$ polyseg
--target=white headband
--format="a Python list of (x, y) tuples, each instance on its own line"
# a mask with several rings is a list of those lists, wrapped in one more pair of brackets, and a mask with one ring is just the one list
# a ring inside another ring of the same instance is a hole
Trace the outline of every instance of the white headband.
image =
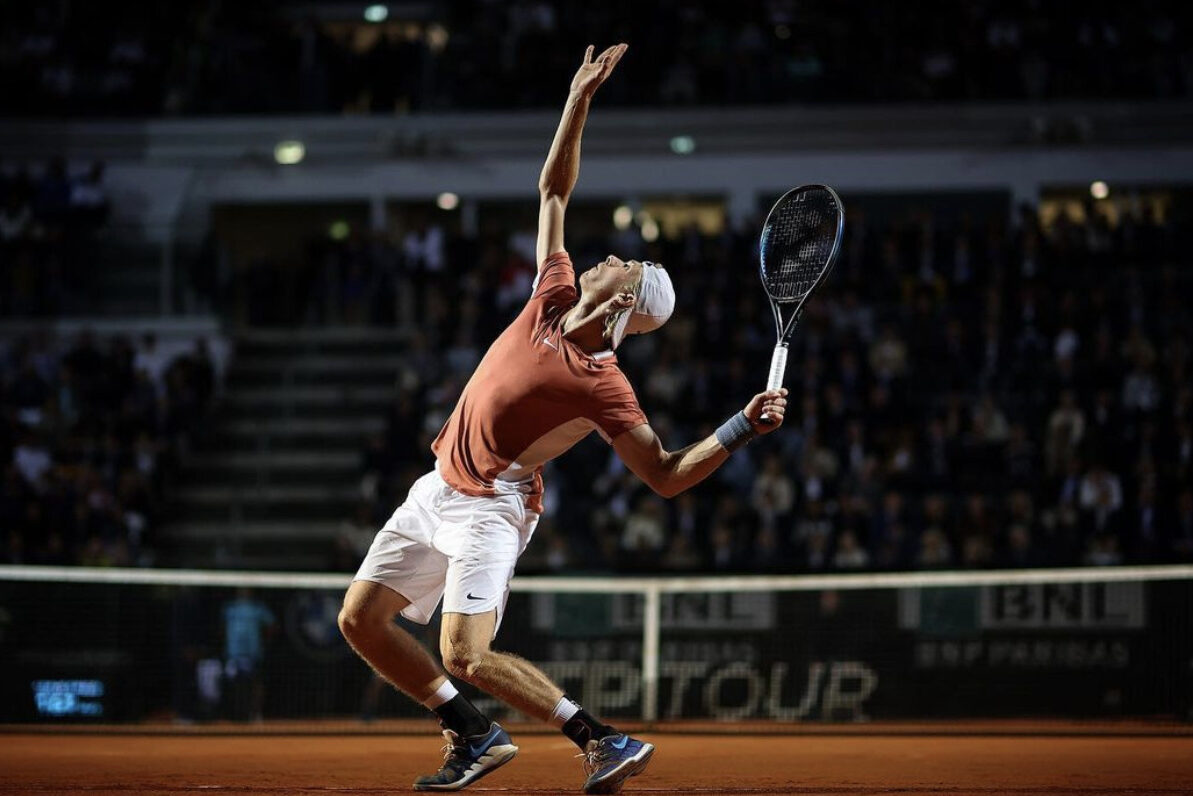
[(675, 294), (671, 279), (663, 267), (649, 261), (642, 261), (642, 278), (633, 307), (628, 311), (623, 312), (613, 327), (611, 347), (616, 349), (626, 334), (639, 334), (655, 330), (664, 324), (673, 312), (675, 303)]

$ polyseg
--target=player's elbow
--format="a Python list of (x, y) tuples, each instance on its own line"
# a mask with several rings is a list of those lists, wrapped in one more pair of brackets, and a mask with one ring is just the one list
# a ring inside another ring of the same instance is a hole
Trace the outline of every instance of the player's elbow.
[(682, 491), (669, 482), (664, 480), (652, 480), (648, 482), (648, 486), (659, 496), (666, 499), (672, 498)]
[(677, 475), (671, 467), (661, 466), (648, 481), (650, 488), (658, 495), (666, 499), (672, 498), (686, 490), (687, 486)]
[(685, 484), (672, 482), (661, 488), (656, 488), (655, 491), (662, 497), (668, 499), (674, 498), (683, 492), (689, 487)]

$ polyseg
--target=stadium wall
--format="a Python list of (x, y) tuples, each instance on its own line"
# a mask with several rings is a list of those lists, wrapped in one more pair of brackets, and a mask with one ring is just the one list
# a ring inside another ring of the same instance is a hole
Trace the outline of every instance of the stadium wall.
[[(761, 197), (771, 196), (796, 183), (824, 182), (843, 191), (1006, 190), (1013, 202), (1034, 201), (1045, 186), (1087, 186), (1094, 179), (1135, 187), (1193, 182), (1193, 147), (1173, 147), (1162, 154), (1141, 150), (1096, 149), (1059, 152), (975, 152), (971, 151), (901, 152), (865, 151), (692, 157), (596, 156), (586, 158), (579, 193), (583, 199), (620, 200), (672, 194), (715, 194), (725, 197), (731, 218), (738, 221), (757, 213)], [(111, 163), (107, 180), (123, 225), (141, 229), (149, 240), (186, 240), (202, 234), (206, 211), (219, 203), (361, 201), (383, 206), (387, 200), (433, 200), (440, 192), (452, 191), (465, 201), (532, 197), (541, 161), (536, 159), (505, 159), (491, 162), (381, 162), (300, 166), (172, 167)], [(373, 212), (373, 218), (384, 220), (384, 212)]]
[[(809, 110), (797, 108), (595, 113), (587, 131), (580, 195), (585, 199), (628, 199), (675, 194), (714, 194), (724, 197), (735, 221), (756, 213), (759, 201), (797, 183), (825, 181), (844, 191), (1001, 190), (1013, 201), (1036, 200), (1042, 187), (1083, 186), (1100, 179), (1116, 186), (1193, 183), (1193, 147), (1187, 143), (1193, 107), (1182, 103), (1104, 104), (1086, 106), (877, 107)], [(427, 200), (446, 190), (460, 195), (465, 205), (471, 200), (516, 199), (531, 195), (557, 117), (553, 112), (517, 114), (463, 114), (357, 119), (333, 117), (182, 120), (142, 122), (12, 122), (0, 124), (0, 145), (14, 160), (37, 160), (64, 153), (79, 169), (94, 159), (104, 159), (117, 221), (155, 241), (186, 240), (202, 236), (210, 207), (217, 203), (365, 201), (374, 205), (373, 219), (382, 224), (386, 200)], [(301, 164), (283, 167), (274, 161), (273, 146), (284, 140), (303, 141), (307, 154)], [(677, 154), (671, 149), (676, 135), (690, 138), (691, 154)]]

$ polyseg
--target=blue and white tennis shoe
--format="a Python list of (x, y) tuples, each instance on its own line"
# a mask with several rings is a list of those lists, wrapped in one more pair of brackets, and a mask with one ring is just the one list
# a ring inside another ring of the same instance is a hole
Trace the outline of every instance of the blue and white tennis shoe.
[(444, 764), (436, 774), (419, 777), (412, 786), (415, 791), (454, 791), (462, 789), (513, 759), (518, 751), (507, 732), (494, 722), (486, 735), (462, 737), (445, 727), (443, 734), (447, 742), (444, 748)]
[(625, 734), (617, 734), (588, 742), (584, 754), (584, 764), (588, 778), (583, 787), (583, 792), (591, 794), (610, 794), (619, 792), (627, 778), (640, 774), (646, 767), (654, 751), (652, 744), (637, 740)]

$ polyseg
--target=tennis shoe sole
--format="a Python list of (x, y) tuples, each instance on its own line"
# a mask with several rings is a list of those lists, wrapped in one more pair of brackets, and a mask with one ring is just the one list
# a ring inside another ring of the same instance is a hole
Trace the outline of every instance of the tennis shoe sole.
[(520, 749), (514, 744), (493, 745), (472, 764), (468, 771), (459, 779), (453, 782), (441, 784), (425, 783), (417, 783), (412, 787), (416, 791), (459, 791), (476, 781), (486, 776), (514, 758)]

